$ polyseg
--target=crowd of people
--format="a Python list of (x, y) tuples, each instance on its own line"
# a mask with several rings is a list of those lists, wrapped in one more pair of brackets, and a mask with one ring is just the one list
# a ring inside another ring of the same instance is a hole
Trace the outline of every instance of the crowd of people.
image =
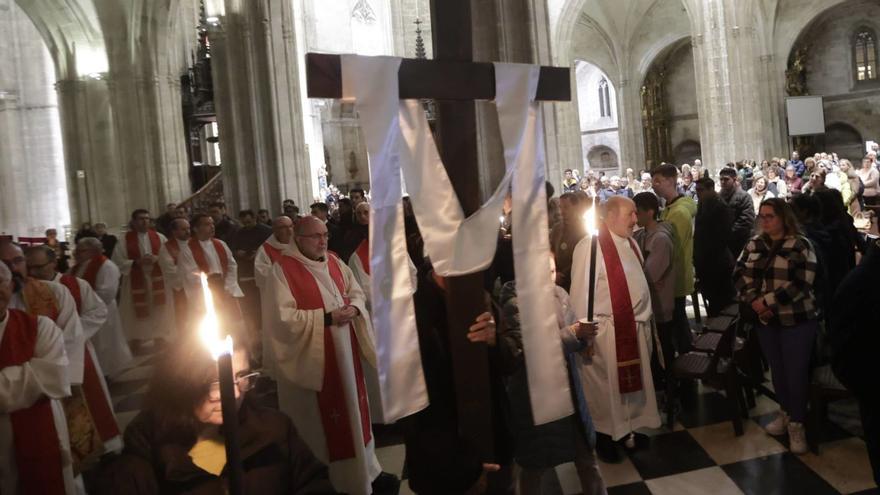
[[(0, 474), (0, 493), (220, 493), (228, 480), (217, 370), (208, 350), (196, 340), (195, 329), (204, 313), (201, 274), (206, 274), (220, 317), (235, 343), (234, 366), (242, 456), (248, 490), (255, 493), (397, 493), (400, 481), (380, 466), (372, 424), (383, 415), (376, 378), (382, 346), (372, 329), (369, 238), (370, 204), (365, 190), (351, 189), (349, 196), (312, 204), (307, 215), (291, 200), (284, 200), (279, 215), (245, 209), (233, 220), (221, 201), (196, 212), (172, 203), (156, 219), (144, 208), (132, 212), (127, 230), (116, 238), (102, 222), (83, 226), (76, 234), (71, 256), (53, 231), (44, 245), (21, 246), (4, 238), (0, 248), (0, 431)], [(414, 288), (415, 319), (429, 406), (397, 422), (404, 436), (409, 486), (416, 493), (541, 493), (542, 476), (559, 464), (574, 462), (584, 494), (606, 493), (596, 459), (621, 463), (624, 450), (644, 448), (651, 440), (636, 430), (661, 427), (658, 401), (675, 401), (688, 384), (673, 389), (669, 368), (676, 357), (692, 351), (693, 331), (686, 312), (687, 300), (705, 300), (710, 317), (736, 304), (748, 338), (757, 338), (770, 369), (780, 411), (766, 427), (768, 435), (788, 435), (791, 453), (806, 453), (807, 392), (817, 366), (831, 366), (839, 382), (859, 399), (869, 453), (878, 479), (878, 406), (867, 369), (879, 325), (875, 291), (867, 290), (876, 277), (880, 245), (854, 228), (852, 215), (878, 204), (878, 157), (868, 154), (858, 168), (830, 153), (801, 160), (795, 152), (789, 160), (730, 163), (713, 178), (703, 165), (661, 165), (637, 175), (630, 168), (620, 177), (566, 170), (559, 198), (547, 187), (550, 235), (546, 274), (554, 283), (554, 306), (541, 309), (555, 318), (567, 376), (558, 393), (571, 393), (572, 415), (536, 426), (533, 415), (513, 261), (510, 202), (505, 205), (494, 262), (485, 274), (486, 308), (466, 329), (469, 343), (489, 349), (494, 456), (489, 459), (459, 430), (454, 356), (446, 297), (451, 283), (432, 269), (408, 197), (403, 201), (406, 242)], [(165, 348), (139, 415), (121, 432), (106, 385), (127, 368), (140, 347)], [(260, 382), (277, 387), (277, 409), (258, 402), (249, 392)], [(595, 237), (588, 234), (583, 216), (598, 209), (601, 217)]]

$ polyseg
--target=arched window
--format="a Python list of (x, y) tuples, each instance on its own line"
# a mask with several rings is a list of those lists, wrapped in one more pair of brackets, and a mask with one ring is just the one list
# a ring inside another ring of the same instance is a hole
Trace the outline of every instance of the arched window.
[(604, 75), (599, 82), (598, 90), (599, 94), (599, 101), (600, 111), (601, 117), (611, 117), (611, 106), (609, 89), (609, 85)]
[(855, 68), (855, 77), (857, 82), (877, 80), (877, 41), (874, 31), (866, 27), (861, 27), (857, 32), (854, 38), (853, 45)]

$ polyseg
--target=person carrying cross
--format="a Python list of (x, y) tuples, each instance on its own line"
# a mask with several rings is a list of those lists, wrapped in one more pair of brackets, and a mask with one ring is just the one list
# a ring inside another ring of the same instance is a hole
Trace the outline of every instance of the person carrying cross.
[(601, 458), (613, 462), (622, 460), (612, 440), (619, 440), (641, 427), (656, 428), (661, 425), (653, 384), (650, 362), (652, 342), (651, 330), (652, 307), (649, 287), (643, 268), (643, 256), (632, 237), (632, 231), (637, 222), (635, 202), (627, 198), (614, 196), (605, 204), (604, 223), (600, 229), (595, 263), (595, 287), (589, 287), (588, 270), (590, 263), (590, 238), (586, 237), (577, 244), (573, 259), (571, 300), (575, 314), (582, 322), (587, 316), (587, 303), (591, 290), (595, 290), (595, 320), (598, 326), (592, 365), (581, 367), (582, 382), (597, 433), (597, 451)]

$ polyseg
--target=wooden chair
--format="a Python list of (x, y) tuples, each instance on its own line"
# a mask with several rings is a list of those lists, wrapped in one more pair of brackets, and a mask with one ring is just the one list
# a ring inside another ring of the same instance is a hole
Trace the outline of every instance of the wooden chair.
[[(738, 320), (737, 316), (724, 315), (706, 319), (705, 331), (694, 341), (694, 351), (678, 356), (672, 365), (672, 374), (675, 379), (699, 380), (718, 385), (725, 390), (730, 414), (736, 436), (743, 435), (742, 414), (747, 411), (739, 380), (739, 375), (733, 358)], [(667, 407), (668, 422), (672, 423), (672, 401), (670, 400)]]

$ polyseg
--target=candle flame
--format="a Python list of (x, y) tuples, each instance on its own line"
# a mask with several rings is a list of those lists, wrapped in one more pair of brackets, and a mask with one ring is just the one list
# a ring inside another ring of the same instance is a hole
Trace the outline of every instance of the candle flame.
[(583, 220), (586, 232), (591, 236), (597, 236), (599, 232), (598, 231), (598, 227), (597, 212), (595, 206), (591, 206), (583, 215)]
[(503, 215), (499, 217), (499, 221), (503, 226), (505, 219), (505, 215), (504, 217)]
[(227, 335), (226, 339), (220, 339), (219, 334), (219, 322), (216, 312), (211, 291), (208, 286), (207, 275), (201, 272), (200, 279), (204, 300), (205, 314), (199, 326), (199, 336), (205, 345), (211, 353), (212, 357), (216, 360), (223, 354), (231, 354), (233, 345), (231, 337)]

